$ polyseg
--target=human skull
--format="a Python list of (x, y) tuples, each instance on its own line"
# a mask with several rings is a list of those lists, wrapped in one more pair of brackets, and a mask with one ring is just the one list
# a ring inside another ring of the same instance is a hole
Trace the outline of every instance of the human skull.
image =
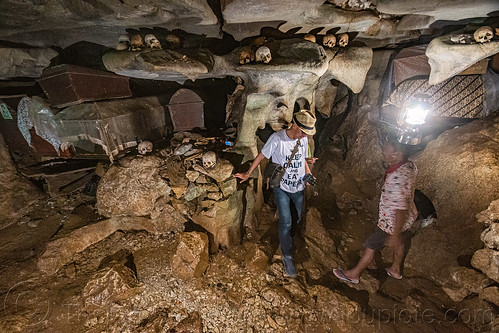
[(203, 154), (202, 159), (203, 166), (205, 169), (209, 169), (215, 166), (217, 159), (215, 152), (211, 151), (208, 151)]
[(129, 36), (125, 35), (122, 35), (119, 37), (119, 41), (116, 47), (116, 50), (128, 50), (130, 47), (130, 40)]
[(141, 36), (142, 35), (137, 34), (130, 36), (130, 42), (131, 50), (134, 51), (140, 51), (144, 46), (143, 40)]
[(239, 63), (242, 64), (246, 64), (251, 62), (255, 60), (255, 52), (250, 48), (252, 47), (243, 47), (240, 52), (239, 59)]
[(272, 59), (271, 53), (269, 48), (265, 46), (262, 46), (258, 48), (256, 52), (256, 61), (258, 62), (262, 62), (268, 64)]
[(341, 34), (340, 36), (339, 34), (339, 38), (338, 45), (341, 47), (345, 47), (347, 46), (349, 42), (349, 38), (348, 34)]
[(332, 48), (333, 47), (336, 45), (336, 38), (335, 36), (331, 34), (328, 34), (323, 37), (323, 43), (322, 43), (324, 47)]
[(152, 152), (153, 146), (152, 142), (148, 141), (143, 141), (138, 144), (138, 152), (143, 155), (144, 155), (147, 153), (148, 153)]
[(167, 45), (168, 49), (174, 49), (172, 50), (180, 48), (181, 44), (180, 38), (177, 36), (173, 34), (167, 34), (165, 38)]
[(160, 42), (153, 34), (149, 34), (145, 36), (144, 40), (147, 47), (153, 49), (162, 49), (162, 47)]
[(488, 26), (482, 26), (475, 31), (473, 36), (476, 42), (481, 43), (490, 42), (492, 39), (494, 34), (492, 28)]
[(310, 34), (307, 34), (302, 38), (309, 41), (313, 43), (316, 43), (316, 37), (314, 35)]

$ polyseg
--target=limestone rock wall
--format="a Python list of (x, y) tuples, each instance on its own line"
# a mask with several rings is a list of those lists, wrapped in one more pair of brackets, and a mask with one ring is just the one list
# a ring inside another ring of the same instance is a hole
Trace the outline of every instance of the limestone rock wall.
[(40, 76), (44, 68), (48, 67), (52, 58), (56, 57), (58, 54), (55, 50), (48, 48), (14, 48), (0, 47), (0, 59), (3, 59), (0, 63), (0, 79), (8, 79), (22, 77), (27, 77), (36, 78)]
[(14, 223), (25, 214), (30, 206), (43, 196), (40, 190), (31, 182), (20, 175), (17, 171), (13, 163), (8, 149), (2, 136), (0, 135), (0, 208), (0, 230)]
[(417, 188), (429, 197), (436, 209), (438, 218), (438, 225), (444, 230), (452, 231), (452, 245), (461, 253), (471, 253), (481, 245), (480, 240), (481, 229), (474, 222), (476, 214), (487, 208), (488, 204), (499, 197), (499, 157), (497, 153), (499, 149), (499, 116), (495, 115), (480, 120), (476, 120), (467, 125), (444, 132), (435, 140), (430, 142), (422, 153), (414, 159), (419, 169)]

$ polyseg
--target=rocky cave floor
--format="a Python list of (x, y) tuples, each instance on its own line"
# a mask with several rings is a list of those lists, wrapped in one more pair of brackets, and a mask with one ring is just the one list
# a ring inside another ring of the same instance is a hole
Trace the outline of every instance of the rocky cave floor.
[[(404, 278), (400, 281), (386, 277), (380, 258), (364, 273), (360, 284), (354, 287), (341, 282), (332, 275), (333, 264), (326, 268), (323, 263), (327, 258), (315, 258), (309, 248), (313, 243), (305, 241), (306, 228), (301, 228), (295, 237), (298, 279), (289, 279), (284, 276), (278, 249), (264, 270), (247, 267), (245, 258), (251, 246), (257, 243), (277, 248), (277, 218), (272, 204), (265, 204), (259, 215), (260, 226), (241, 246), (211, 254), (209, 265), (203, 276), (185, 281), (174, 277), (170, 264), (175, 248), (177, 234), (151, 235), (144, 231), (132, 232), (117, 232), (79, 253), (72, 262), (50, 277), (44, 276), (37, 270), (36, 261), (52, 237), (63, 237), (78, 228), (101, 219), (95, 209), (95, 198), (81, 193), (41, 200), (20, 222), (2, 230), (0, 245), (0, 295), (1, 299), (0, 332), (340, 332), (470, 332), (474, 327), (457, 313), (456, 306), (433, 282), (404, 272)], [(331, 236), (335, 254), (331, 259), (346, 266), (355, 264), (361, 253), (363, 241), (372, 229), (372, 214), (361, 208), (354, 210), (345, 206), (337, 215), (320, 222)], [(311, 190), (307, 204), (310, 208), (321, 203)], [(310, 223), (313, 214), (308, 214), (305, 223)]]

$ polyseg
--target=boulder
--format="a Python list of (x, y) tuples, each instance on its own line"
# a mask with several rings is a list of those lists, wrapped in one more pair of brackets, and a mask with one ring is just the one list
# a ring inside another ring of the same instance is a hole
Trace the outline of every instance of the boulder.
[[(205, 0), (193, 0), (178, 2), (166, 2), (159, 0), (152, 0), (146, 4), (139, 4), (131, 2), (117, 3), (107, 0), (96, 2), (77, 1), (69, 6), (64, 2), (58, 2), (50, 4), (50, 10), (40, 10), (48, 3), (40, 1), (31, 2), (23, 5), (16, 3), (0, 3), (0, 12), (4, 21), (9, 22), (9, 26), (0, 33), (2, 40), (8, 40), (18, 44), (41, 45), (54, 45), (62, 49), (81, 41), (86, 41), (85, 46), (96, 44), (114, 48), (118, 41), (118, 35), (125, 33), (126, 28), (141, 26), (161, 26), (171, 30), (180, 28), (207, 34), (216, 37), (219, 32), (218, 18)], [(156, 36), (164, 43), (165, 32), (155, 31)], [(92, 52), (87, 50), (85, 54)]]
[(499, 163), (499, 155), (495, 152), (499, 151), (499, 115), (492, 115), (457, 128), (446, 131), (428, 144), (422, 153), (413, 158), (419, 170), (416, 187), (432, 201), (438, 217), (438, 230), (449, 236), (434, 245), (429, 253), (436, 251), (440, 248), (448, 247), (445, 257), (452, 256), (456, 258), (461, 255), (472, 255), (477, 249), (481, 248), (480, 235), (483, 230), (482, 226), (476, 223), (476, 215), (486, 209), (491, 202), (499, 197)]
[(171, 264), (174, 275), (182, 279), (188, 280), (194, 277), (199, 277), (203, 274), (207, 267), (209, 262), (209, 242), (206, 234), (198, 232), (181, 233), (175, 254), (173, 256)]
[(205, 193), (206, 191), (203, 187), (202, 185), (197, 185), (194, 183), (190, 183), (183, 195), (183, 198), (187, 201), (191, 201), (196, 198)]
[[(346, 161), (351, 167), (351, 173), (363, 191), (372, 195), (375, 191), (374, 187), (376, 183), (372, 180), (377, 180), (383, 175), (382, 154), (382, 149), (380, 145), (375, 123), (372, 120), (378, 112), (376, 108), (366, 105), (349, 114), (345, 122), (340, 129), (340, 133), (349, 138), (348, 150), (346, 156)], [(355, 133), (352, 139), (351, 133)], [(363, 188), (368, 185), (371, 188)], [(367, 151), (371, 152), (368, 154), (364, 153)]]
[(482, 212), (478, 213), (476, 217), (478, 222), (487, 225), (489, 225), (495, 222), (499, 222), (499, 199), (491, 202), (488, 208)]
[(379, 20), (379, 17), (372, 12), (367, 10), (363, 11), (348, 11), (329, 4), (324, 3), (320, 6), (315, 8), (310, 8), (305, 12), (291, 20), (279, 26), (279, 30), (285, 32), (293, 28), (300, 27), (302, 28), (298, 31), (305, 33), (317, 28), (319, 26), (326, 30), (339, 27), (343, 28), (343, 31), (364, 31), (370, 26)]
[(319, 81), (318, 86), (316, 92), (316, 110), (327, 118), (331, 117), (331, 114), (337, 92), (338, 86), (332, 84), (330, 78), (321, 77)]
[(177, 156), (172, 156), (167, 158), (161, 166), (159, 173), (161, 177), (167, 180), (169, 185), (171, 186), (172, 190), (177, 198), (181, 198), (188, 186), (189, 182), (188, 178), (186, 176), (187, 172), (182, 159)]
[(219, 182), (220, 188), (220, 189), (222, 192), (224, 197), (227, 197), (237, 191), (237, 179), (233, 177), (230, 177), (230, 178), (220, 183)]
[(278, 1), (264, 2), (257, 0), (233, 0), (221, 2), (224, 21), (228, 23), (242, 23), (251, 22), (274, 21), (276, 20), (275, 13), (280, 12), (280, 20), (285, 21), (291, 19), (295, 19), (305, 12), (321, 5), (324, 1), (316, 0), (305, 2), (298, 0), (284, 1), (280, 0)]
[(203, 324), (201, 316), (199, 313), (195, 311), (188, 314), (187, 317), (184, 318), (172, 329), (176, 332), (203, 333)]
[(104, 65), (108, 70), (124, 76), (146, 79), (176, 81), (182, 84), (185, 80), (189, 79), (194, 80), (200, 76), (207, 73), (212, 69), (214, 61), (213, 56), (209, 50), (199, 50), (199, 52), (189, 52), (188, 56), (185, 52), (163, 49), (150, 49), (148, 48), (141, 51), (110, 51), (103, 55), (102, 58)]
[(97, 205), (99, 214), (109, 217), (121, 215), (136, 216), (145, 216), (151, 213), (158, 198), (169, 195), (171, 189), (166, 182), (160, 177), (158, 168), (161, 162), (161, 158), (150, 155), (139, 158), (131, 158), (125, 159), (118, 165), (112, 165), (100, 180), (97, 192)]
[(488, 228), (483, 231), (480, 238), (485, 244), (489, 249), (499, 250), (499, 223), (492, 223), (494, 224), (490, 224)]
[(492, 41), (488, 43), (456, 44), (450, 41), (450, 35), (446, 35), (440, 37), (434, 38), (427, 47), (426, 52), (431, 69), (429, 80), (429, 84), (432, 85), (442, 82), (454, 76), (479, 61), (495, 54), (499, 52), (499, 41)]
[(364, 33), (366, 35), (372, 37), (380, 38), (395, 37), (397, 30), (397, 22), (391, 19), (380, 19), (369, 27)]
[(217, 162), (213, 168), (209, 170), (207, 175), (212, 178), (216, 180), (218, 184), (219, 183), (223, 182), (223, 181), (232, 177), (232, 172), (234, 169), (234, 167), (229, 161), (219, 158)]
[(220, 183), (232, 177), (233, 165), (229, 161), (218, 158), (217, 162), (213, 168), (207, 170), (198, 164), (194, 164), (193, 167), (195, 170), (209, 177), (213, 178), (216, 182)]
[(444, 285), (442, 288), (443, 290), (449, 297), (451, 299), (455, 302), (460, 302), (462, 301), (471, 294), (471, 291), (466, 288), (453, 285), (451, 286)]
[(246, 243), (245, 245), (246, 253), (244, 257), (244, 261), (245, 267), (249, 269), (252, 272), (256, 273), (260, 273), (266, 270), (268, 266), (270, 260), (269, 255), (265, 250), (269, 249), (264, 245), (259, 244), (255, 243)]
[(18, 173), (9, 153), (8, 149), (2, 136), (0, 135), (0, 190), (0, 210), (2, 213), (0, 216), (0, 230), (14, 223), (23, 216), (34, 203), (44, 195), (37, 189), (35, 185)]
[(496, 285), (491, 287), (485, 288), (481, 291), (479, 295), (480, 299), (482, 299), (492, 303), (496, 305), (497, 307), (499, 304), (499, 289)]
[(378, 0), (376, 3), (377, 10), (382, 13), (396, 15), (412, 14), (427, 15), (431, 15), (437, 20), (448, 20), (455, 21), (472, 16), (481, 17), (486, 17), (489, 12), (497, 10), (497, 6), (493, 3), (487, 0), (478, 0), (473, 2), (473, 7), (469, 7), (469, 2), (466, 0), (444, 0), (439, 2), (437, 7), (433, 1), (429, 1), (419, 2), (416, 7), (414, 1), (410, 0), (399, 0), (395, 1), (391, 0)]
[(365, 332), (372, 331), (373, 327), (364, 319), (361, 308), (359, 304), (323, 286), (316, 285), (309, 287), (308, 292), (315, 300), (315, 304), (314, 306), (324, 317), (320, 320), (331, 324), (330, 329), (335, 332)]
[(439, 230), (435, 226), (431, 225), (421, 230), (411, 238), (411, 245), (404, 261), (404, 265), (405, 269), (410, 269), (413, 273), (411, 274), (422, 276), (441, 283), (445, 283), (449, 279), (448, 268), (454, 266), (458, 266), (457, 256), (450, 251), (450, 243), (455, 239), (449, 240), (447, 234)]
[(341, 48), (335, 56), (329, 63), (328, 72), (334, 78), (343, 83), (355, 93), (359, 93), (364, 86), (367, 73), (371, 67), (373, 56), (373, 52), (371, 48), (365, 47), (352, 47)]
[(426, 15), (412, 14), (408, 14), (403, 16), (400, 20), (397, 25), (397, 29), (403, 31), (410, 31), (418, 29), (425, 29), (430, 27), (430, 26), (436, 19), (432, 16)]
[(329, 269), (341, 266), (342, 262), (337, 256), (336, 246), (334, 241), (328, 231), (323, 226), (320, 212), (315, 207), (311, 207), (307, 212), (305, 225), (304, 236), (311, 259), (315, 262), (320, 264), (326, 268)]
[[(151, 218), (154, 224), (160, 225), (166, 230), (176, 232), (184, 230), (184, 225), (188, 220), (168, 203), (167, 205), (163, 206), (159, 212), (156, 209), (157, 214), (151, 214)], [(154, 208), (159, 209), (157, 206)]]
[(499, 251), (495, 251), (490, 249), (482, 249), (477, 251), (476, 251), (472, 258), (471, 263), (474, 267), (480, 270), (490, 278), (499, 283)]
[(455, 310), (447, 311), (446, 314), (452, 315), (457, 313), (458, 320), (467, 326), (473, 331), (484, 332), (494, 332), (493, 326), (496, 316), (496, 312), (493, 305), (477, 297), (470, 297), (457, 304)]
[(134, 272), (129, 268), (120, 263), (104, 269), (95, 274), (88, 282), (82, 290), (81, 295), (86, 311), (99, 310), (103, 311), (114, 303), (122, 302), (132, 298), (137, 294), (142, 292), (143, 289), (137, 280)]
[(225, 200), (216, 202), (213, 207), (205, 211), (202, 211), (191, 217), (192, 221), (206, 229), (210, 233), (213, 238), (213, 244), (210, 246), (213, 252), (220, 246), (227, 248), (239, 244), (241, 240), (242, 216), (243, 210), (241, 206), (243, 191), (238, 191)]
[(195, 182), (198, 178), (200, 175), (200, 173), (196, 171), (192, 170), (187, 170), (186, 175), (187, 179), (191, 182)]
[(171, 223), (166, 223), (160, 219), (152, 220), (148, 218), (140, 217), (112, 217), (112, 218), (79, 228), (68, 235), (64, 237), (56, 239), (47, 244), (46, 248), (42, 255), (38, 258), (37, 265), (38, 269), (43, 273), (49, 275), (53, 275), (63, 266), (68, 263), (73, 259), (74, 255), (83, 251), (90, 246), (104, 239), (118, 230), (128, 231), (133, 230), (144, 230), (153, 234), (163, 234), (170, 231)]
[(457, 283), (460, 286), (465, 288), (471, 292), (475, 293), (479, 293), (486, 287), (490, 285), (492, 281), (482, 274), (472, 269), (464, 267), (452, 267), (450, 270), (450, 275), (453, 281)]
[(0, 79), (4, 80), (14, 78), (24, 77), (37, 78), (41, 76), (43, 70), (50, 65), (51, 60), (59, 54), (56, 51), (50, 48), (18, 48), (0, 47), (0, 58), (2, 61), (0, 64)]
[(207, 198), (211, 200), (218, 201), (222, 199), (223, 198), (223, 194), (220, 192), (212, 192), (207, 194)]

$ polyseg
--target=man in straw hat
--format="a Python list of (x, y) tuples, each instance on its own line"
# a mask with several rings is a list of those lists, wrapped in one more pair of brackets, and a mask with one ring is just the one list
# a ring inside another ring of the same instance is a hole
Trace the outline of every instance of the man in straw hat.
[[(235, 173), (234, 177), (241, 179), (241, 183), (247, 180), (263, 159), (271, 157), (273, 162), (283, 166), (287, 165), (284, 175), (280, 181), (280, 185), (273, 188), (275, 201), (278, 208), (279, 218), (279, 237), (285, 274), (290, 277), (295, 278), (297, 275), (292, 256), (293, 250), (293, 243), (291, 233), (292, 224), (291, 205), (292, 200), (298, 214), (298, 220), (300, 222), (303, 204), (304, 192), (306, 183), (315, 184), (315, 180), (305, 159), (308, 152), (308, 135), (314, 135), (316, 130), (315, 127), (316, 118), (309, 110), (303, 109), (294, 113), (291, 125), (286, 129), (272, 134), (269, 138), (259, 154), (255, 158), (250, 167), (245, 173)], [(289, 161), (292, 155), (292, 160)]]

